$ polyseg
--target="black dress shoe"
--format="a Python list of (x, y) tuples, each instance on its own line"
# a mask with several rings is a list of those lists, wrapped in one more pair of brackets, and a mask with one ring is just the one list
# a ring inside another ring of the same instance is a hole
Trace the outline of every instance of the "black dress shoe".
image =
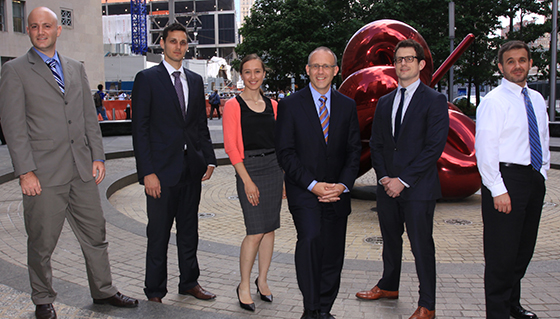
[(518, 319), (538, 319), (537, 315), (531, 311), (527, 310), (520, 306), (512, 306), (510, 309), (510, 313), (511, 317)]
[(118, 292), (113, 296), (108, 298), (102, 299), (95, 299), (93, 300), (94, 304), (109, 304), (116, 307), (133, 308), (138, 306), (138, 300), (127, 296), (122, 294)]
[(42, 305), (36, 305), (36, 309), (35, 314), (37, 319), (56, 319), (57, 317), (56, 313), (52, 304), (44, 304)]
[(301, 318), (299, 319), (320, 319), (320, 311), (318, 310), (311, 310), (305, 309)]
[(162, 303), (162, 298), (156, 297), (152, 297), (148, 299), (149, 301), (158, 303)]
[(261, 293), (258, 285), (258, 276), (255, 281), (255, 286), (256, 284), (258, 294), (260, 295), (260, 299), (267, 302), (272, 302), (273, 300), (273, 296), (272, 294), (268, 295), (265, 295)]
[(240, 299), (239, 294), (239, 284), (236, 290), (237, 295), (239, 303), (241, 308), (250, 311), (255, 311), (255, 305), (254, 303), (248, 304), (243, 303)]
[(320, 313), (320, 319), (337, 319), (334, 316), (329, 313)]

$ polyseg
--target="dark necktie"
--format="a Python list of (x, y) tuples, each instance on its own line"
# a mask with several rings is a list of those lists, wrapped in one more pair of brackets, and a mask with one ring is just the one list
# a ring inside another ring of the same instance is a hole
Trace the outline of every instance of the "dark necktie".
[(322, 128), (325, 141), (326, 142), (328, 142), (329, 124), (329, 116), (328, 111), (326, 106), (326, 102), (327, 98), (325, 96), (321, 96), (318, 100), (322, 103), (321, 104), (319, 111), (319, 116)]
[(534, 111), (532, 103), (528, 94), (527, 88), (523, 88), (522, 93), (524, 96), (524, 100), (526, 108), (528, 122), (529, 132), (529, 137), (531, 156), (531, 164), (535, 170), (540, 171), (542, 164), (542, 149), (539, 136), (538, 125)]
[(185, 101), (183, 88), (182, 83), (180, 77), (181, 73), (180, 71), (176, 71), (172, 73), (175, 78), (175, 82), (174, 85), (181, 108), (181, 113), (182, 111), (183, 118), (185, 118), (186, 109), (185, 108)]
[(406, 88), (401, 88), (401, 97), (395, 118), (394, 129), (394, 140), (396, 141), (398, 137), (399, 132), (402, 120), (402, 114), (404, 103)]
[(64, 83), (61, 77), (58, 73), (56, 69), (56, 60), (54, 59), (48, 59), (46, 62), (46, 63), (49, 67), (60, 89), (63, 94), (65, 93)]

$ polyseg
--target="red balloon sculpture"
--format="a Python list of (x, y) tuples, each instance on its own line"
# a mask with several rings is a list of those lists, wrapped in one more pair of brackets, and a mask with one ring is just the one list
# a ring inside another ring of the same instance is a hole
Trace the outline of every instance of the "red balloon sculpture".
[[(413, 28), (406, 24), (399, 21), (386, 19), (375, 21), (366, 25), (356, 32), (350, 40), (345, 50), (342, 58), (341, 73), (344, 81), (338, 91), (356, 101), (362, 142), (362, 152), (360, 162), (360, 176), (371, 168), (369, 140), (371, 135), (371, 127), (377, 103), (380, 97), (397, 88), (398, 82), (393, 62), (394, 48), (399, 41), (406, 39), (413, 39), (423, 46), (426, 58), (426, 67), (421, 71), (420, 78), (423, 83), (432, 87), (437, 83), (474, 40), (473, 34), (468, 35), (435, 73), (432, 78), (433, 64), (431, 53), (427, 44), (420, 34)], [(443, 153), (437, 163), (443, 198), (448, 199), (464, 198), (473, 194), (480, 188), (481, 179), (477, 169), (474, 146), (475, 138), (475, 123), (452, 104), (448, 102), (450, 121), (450, 127), (446, 145)]]

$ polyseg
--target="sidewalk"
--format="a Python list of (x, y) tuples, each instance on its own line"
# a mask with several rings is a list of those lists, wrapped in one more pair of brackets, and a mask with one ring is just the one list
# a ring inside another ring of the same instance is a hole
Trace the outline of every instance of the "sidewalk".
[[(219, 166), (210, 180), (203, 183), (200, 223), (199, 263), (201, 268), (200, 284), (219, 296), (214, 301), (203, 301), (177, 294), (178, 270), (174, 236), (169, 247), (169, 293), (163, 305), (147, 302), (142, 290), (143, 286), (146, 242), (145, 233), (146, 217), (144, 188), (135, 182), (135, 163), (132, 157), (107, 160), (108, 177), (100, 186), (107, 223), (107, 236), (114, 282), (122, 292), (142, 300), (138, 309), (120, 309), (92, 304), (88, 289), (84, 263), (79, 246), (69, 227), (65, 226), (53, 258), (55, 289), (59, 292), (56, 308), (60, 318), (300, 318), (302, 311), (302, 298), (297, 285), (293, 261), (296, 233), (285, 201), (281, 213), (281, 227), (276, 233), (275, 251), (268, 281), (274, 296), (274, 303), (265, 303), (253, 295), (258, 311), (250, 313), (239, 308), (235, 292), (239, 280), (238, 263), (239, 245), (245, 234), (239, 203), (236, 197), (234, 171), (230, 165)], [(436, 313), (438, 318), (484, 318), (482, 228), (479, 194), (457, 202), (441, 202), (437, 204), (434, 220), (438, 280)], [(408, 241), (405, 235), (404, 260), (399, 299), (368, 302), (356, 300), (356, 291), (372, 288), (382, 274), (381, 247), (376, 241), (380, 235), (376, 213), (370, 210), (375, 202), (354, 199), (348, 226), (346, 257), (340, 292), (332, 312), (337, 318), (408, 318), (416, 307), (418, 284)], [(26, 265), (26, 238), (23, 222), (21, 194), (16, 180), (0, 184), (0, 318), (33, 318), (34, 307), (30, 300)], [(522, 304), (535, 311), (540, 318), (560, 318), (560, 209), (560, 170), (550, 170), (538, 242), (533, 260), (523, 281)], [(130, 136), (104, 138), (106, 153), (130, 152), (132, 148)], [(0, 172), (10, 171), (11, 165), (5, 146), (0, 146)], [(214, 142), (221, 142), (221, 121), (214, 120), (209, 123)], [(371, 171), (359, 179), (356, 185), (371, 185), (376, 179)], [(554, 152), (553, 163), (560, 163), (560, 153)], [(550, 141), (560, 147), (560, 138)], [(258, 275), (254, 266), (253, 279)]]

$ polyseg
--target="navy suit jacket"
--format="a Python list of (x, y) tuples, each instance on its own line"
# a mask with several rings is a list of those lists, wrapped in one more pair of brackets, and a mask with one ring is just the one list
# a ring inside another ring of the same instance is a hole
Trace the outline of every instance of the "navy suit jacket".
[[(378, 179), (385, 176), (392, 177), (398, 177), (410, 186), (402, 191), (400, 197), (405, 200), (434, 200), (441, 197), (441, 188), (436, 164), (442, 153), (446, 143), (449, 126), (449, 119), (447, 103), (445, 96), (422, 83), (420, 83), (411, 100), (402, 122), (397, 141), (393, 139), (391, 114), (397, 89), (379, 99), (373, 121), (370, 143), (372, 158), (372, 164)], [(378, 187), (378, 196), (386, 194), (383, 187)]]
[[(132, 128), (133, 144), (139, 181), (143, 185), (143, 178), (147, 175), (155, 173), (159, 179), (162, 186), (168, 187), (176, 185), (179, 181), (186, 158), (191, 176), (197, 179), (202, 178), (209, 164), (217, 164), (207, 124), (205, 98), (202, 77), (195, 73), (185, 69), (188, 86), (188, 99), (187, 112), (184, 120), (176, 92), (170, 77), (164, 65), (161, 63), (157, 66), (138, 72), (135, 78), (132, 94)], [(187, 156), (183, 155), (185, 144), (187, 148)]]
[[(314, 179), (319, 182), (342, 183), (351, 190), (358, 173), (361, 149), (359, 127), (355, 102), (351, 99), (334, 90), (331, 91), (331, 110), (329, 124), (329, 139), (327, 144), (324, 139), (322, 129), (309, 86), (279, 101), (275, 136), (276, 142), (276, 151), (279, 164), (285, 172), (285, 183), (289, 206), (302, 205), (310, 208), (315, 207), (319, 204), (318, 197), (306, 189)], [(343, 193), (340, 200), (333, 203), (336, 213), (340, 215), (347, 215), (351, 212), (350, 199), (350, 193)]]

